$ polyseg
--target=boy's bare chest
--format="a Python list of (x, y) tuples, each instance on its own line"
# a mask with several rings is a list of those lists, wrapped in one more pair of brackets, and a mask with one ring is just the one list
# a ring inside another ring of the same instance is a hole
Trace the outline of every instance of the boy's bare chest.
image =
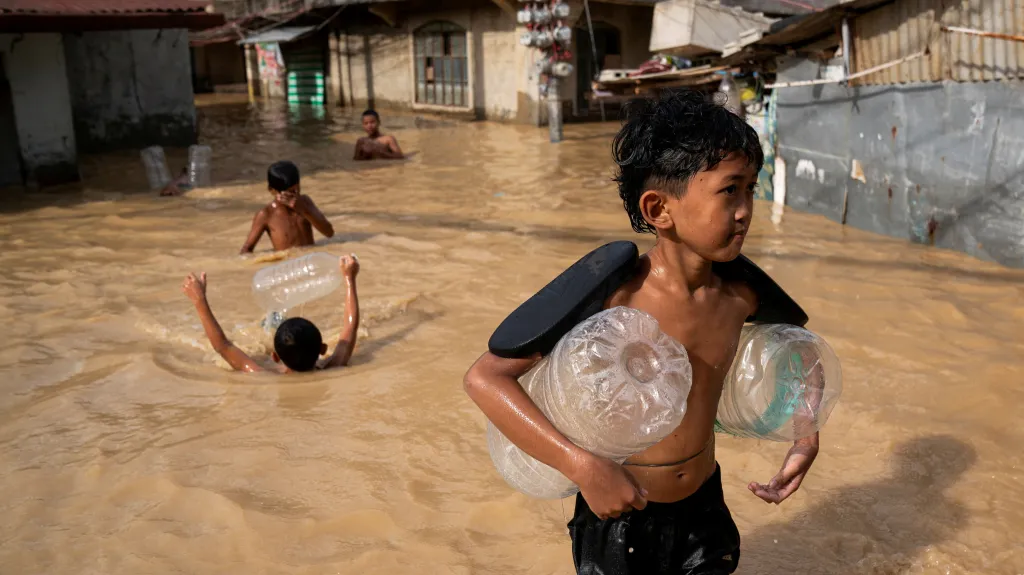
[(722, 382), (734, 358), (740, 334), (746, 315), (745, 310), (736, 302), (726, 298), (717, 298), (713, 301), (703, 302), (681, 301), (659, 296), (648, 297), (641, 293), (634, 293), (624, 302), (618, 302), (613, 305), (626, 305), (646, 312), (656, 319), (662, 331), (673, 338), (685, 347), (694, 372), (694, 382)]

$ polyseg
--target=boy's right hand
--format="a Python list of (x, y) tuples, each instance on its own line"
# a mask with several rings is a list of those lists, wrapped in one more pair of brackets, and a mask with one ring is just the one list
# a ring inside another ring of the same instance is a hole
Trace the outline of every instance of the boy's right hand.
[(343, 276), (351, 279), (355, 278), (359, 271), (360, 267), (358, 260), (354, 254), (340, 257), (339, 266)]
[(284, 205), (291, 209), (296, 210), (300, 205), (298, 201), (299, 195), (294, 192), (288, 191), (279, 192), (276, 197), (276, 201), (280, 204)]
[(616, 518), (632, 509), (641, 510), (647, 506), (647, 491), (639, 487), (634, 477), (620, 464), (602, 457), (591, 455), (581, 467), (574, 480), (593, 513), (600, 519)]
[(193, 302), (198, 303), (206, 298), (206, 291), (207, 277), (205, 271), (198, 276), (191, 272), (185, 279), (182, 286), (183, 293), (190, 298)]

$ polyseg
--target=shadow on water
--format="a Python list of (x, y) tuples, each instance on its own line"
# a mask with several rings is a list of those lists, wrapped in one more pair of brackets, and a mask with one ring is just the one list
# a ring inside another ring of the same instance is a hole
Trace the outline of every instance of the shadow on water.
[(348, 233), (336, 233), (332, 238), (321, 238), (316, 241), (315, 246), (323, 246), (335, 244), (354, 243), (359, 243), (370, 239), (378, 235), (378, 233), (356, 232), (352, 232)]
[[(765, 525), (742, 537), (741, 573), (791, 573), (794, 565), (814, 564), (815, 573), (845, 574), (868, 573), (902, 573), (911, 567), (917, 555), (927, 547), (944, 542), (967, 525), (969, 510), (945, 494), (977, 460), (975, 448), (949, 435), (933, 435), (914, 438), (898, 445), (890, 463), (890, 475), (881, 479), (842, 487), (822, 502), (793, 520)], [(807, 541), (820, 541), (825, 533), (832, 540), (830, 545), (813, 544), (819, 552), (814, 558), (806, 557)], [(830, 549), (832, 553), (821, 553), (821, 549)]]
[(849, 257), (824, 254), (777, 254), (768, 250), (750, 249), (743, 253), (757, 262), (772, 259), (791, 262), (808, 261), (818, 265), (825, 264), (836, 266), (870, 269), (872, 274), (876, 274), (878, 269), (887, 269), (903, 271), (915, 271), (935, 274), (949, 277), (974, 278), (982, 281), (1017, 284), (1024, 278), (1024, 272), (1017, 270), (991, 271), (967, 269), (956, 267), (939, 265), (923, 262), (910, 263), (906, 261), (863, 260)]
[(443, 315), (438, 312), (417, 311), (408, 313), (416, 315), (401, 327), (381, 337), (371, 337), (362, 342), (357, 342), (355, 350), (350, 361), (350, 366), (359, 366), (373, 363), (374, 355), (380, 351), (405, 339), (419, 327)]
[[(299, 167), (304, 177), (323, 172), (353, 172), (393, 168), (402, 161), (378, 162), (353, 162), (356, 140), (362, 135), (361, 110), (334, 108), (291, 107), (281, 103), (254, 103), (231, 101), (208, 104), (197, 107), (199, 143), (213, 148), (212, 177), (215, 187), (265, 184), (267, 167), (277, 160), (304, 158)], [(70, 207), (97, 201), (114, 201), (130, 197), (158, 197), (156, 192), (149, 190), (144, 166), (136, 149), (109, 153), (79, 156), (80, 182), (34, 190), (16, 186), (2, 188), (4, 199), (0, 204), (0, 213), (22, 213), (48, 207)], [(382, 113), (386, 130), (430, 130), (454, 127), (461, 122), (400, 112)], [(179, 175), (187, 164), (187, 148), (164, 148), (169, 172), (172, 177)], [(164, 198), (169, 204), (178, 198)]]

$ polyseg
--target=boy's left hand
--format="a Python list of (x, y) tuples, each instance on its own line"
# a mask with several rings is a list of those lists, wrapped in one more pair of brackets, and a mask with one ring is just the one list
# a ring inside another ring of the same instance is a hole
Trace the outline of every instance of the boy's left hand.
[(353, 253), (347, 256), (341, 256), (339, 263), (340, 270), (345, 278), (355, 278), (359, 271), (360, 267), (358, 259)]
[(789, 450), (779, 473), (766, 484), (751, 482), (748, 486), (749, 490), (767, 503), (780, 503), (796, 492), (814, 461), (818, 452), (818, 447), (815, 435), (815, 442), (798, 442)]
[(207, 277), (205, 271), (198, 276), (192, 272), (185, 279), (182, 286), (182, 290), (185, 295), (189, 297), (192, 301), (197, 303), (206, 298), (206, 289)]

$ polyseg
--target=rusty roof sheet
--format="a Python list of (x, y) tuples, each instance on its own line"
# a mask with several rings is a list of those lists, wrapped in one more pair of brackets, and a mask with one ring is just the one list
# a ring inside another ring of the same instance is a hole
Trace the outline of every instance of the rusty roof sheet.
[(146, 13), (193, 12), (204, 12), (211, 0), (0, 0), (0, 13), (51, 15), (121, 15)]

